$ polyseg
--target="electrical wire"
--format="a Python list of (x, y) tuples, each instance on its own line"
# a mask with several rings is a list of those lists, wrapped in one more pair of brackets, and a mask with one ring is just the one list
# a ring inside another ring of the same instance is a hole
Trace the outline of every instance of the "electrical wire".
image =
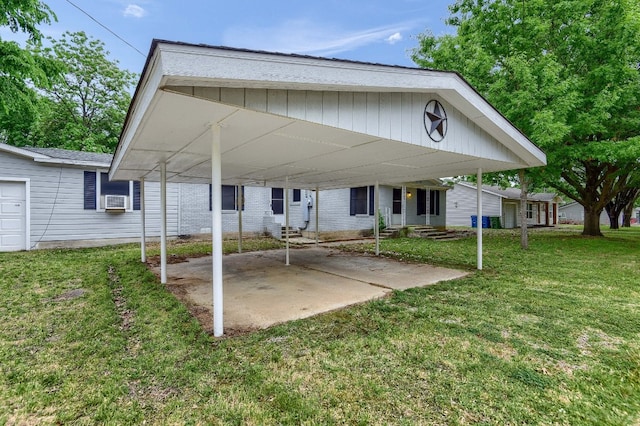
[(73, 6), (103, 28), (113, 35), (121, 41), (133, 49), (142, 56), (146, 58), (146, 55), (130, 43), (103, 24), (87, 12), (71, 1), (70, 0), (66, 0), (66, 2)]

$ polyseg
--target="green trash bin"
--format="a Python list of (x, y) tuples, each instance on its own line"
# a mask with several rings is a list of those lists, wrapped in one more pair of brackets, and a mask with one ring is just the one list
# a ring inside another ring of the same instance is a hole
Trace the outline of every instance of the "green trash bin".
[(490, 227), (494, 229), (501, 229), (502, 227), (500, 221), (500, 217), (498, 216), (491, 216), (490, 219)]

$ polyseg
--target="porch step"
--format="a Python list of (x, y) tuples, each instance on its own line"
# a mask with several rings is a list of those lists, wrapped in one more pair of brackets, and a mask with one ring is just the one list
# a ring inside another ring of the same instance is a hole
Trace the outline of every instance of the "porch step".
[[(418, 226), (410, 226), (413, 235), (418, 237), (431, 239), (434, 240), (454, 240), (459, 238), (459, 235), (453, 231), (441, 230), (437, 229), (432, 226), (424, 225)], [(380, 232), (380, 239), (397, 237), (400, 231), (401, 227), (392, 226), (386, 228)]]
[(286, 239), (288, 233), (289, 238), (300, 238), (303, 236), (302, 235), (299, 230), (290, 227), (288, 228), (282, 225), (281, 230), (281, 238), (282, 240)]
[(418, 234), (420, 237), (435, 240), (454, 240), (459, 238), (457, 234), (453, 231), (441, 230), (435, 228), (431, 226), (419, 226), (414, 229), (414, 233)]

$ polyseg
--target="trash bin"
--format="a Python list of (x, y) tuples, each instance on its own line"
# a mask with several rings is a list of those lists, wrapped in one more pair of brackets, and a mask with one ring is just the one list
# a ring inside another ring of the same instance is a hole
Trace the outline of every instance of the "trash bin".
[[(490, 228), (491, 226), (490, 216), (482, 216), (482, 227), (485, 228)], [(477, 227), (477, 215), (472, 215), (471, 218), (471, 224), (473, 228)]]
[(500, 220), (501, 218), (498, 216), (493, 216), (491, 217), (490, 218), (490, 228), (495, 229), (500, 229), (502, 228)]

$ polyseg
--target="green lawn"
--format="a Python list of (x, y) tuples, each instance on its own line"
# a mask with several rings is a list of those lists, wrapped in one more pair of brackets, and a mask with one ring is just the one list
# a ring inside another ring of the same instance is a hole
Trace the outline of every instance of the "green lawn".
[[(395, 293), (391, 297), (244, 336), (217, 340), (204, 333), (187, 311), (140, 262), (137, 246), (74, 250), (53, 250), (0, 254), (0, 424), (95, 423), (124, 424), (435, 424), (640, 424), (640, 227), (605, 233), (605, 239), (583, 238), (576, 229), (531, 232), (529, 251), (519, 250), (519, 232), (504, 230), (485, 233), (484, 270), (457, 281)], [(475, 263), (475, 237), (451, 242), (401, 239), (381, 242), (385, 256), (473, 270)], [(207, 243), (170, 245), (169, 254), (194, 254), (208, 250)], [(371, 244), (348, 249), (372, 251)], [(270, 242), (260, 241), (255, 246), (270, 248)]]

